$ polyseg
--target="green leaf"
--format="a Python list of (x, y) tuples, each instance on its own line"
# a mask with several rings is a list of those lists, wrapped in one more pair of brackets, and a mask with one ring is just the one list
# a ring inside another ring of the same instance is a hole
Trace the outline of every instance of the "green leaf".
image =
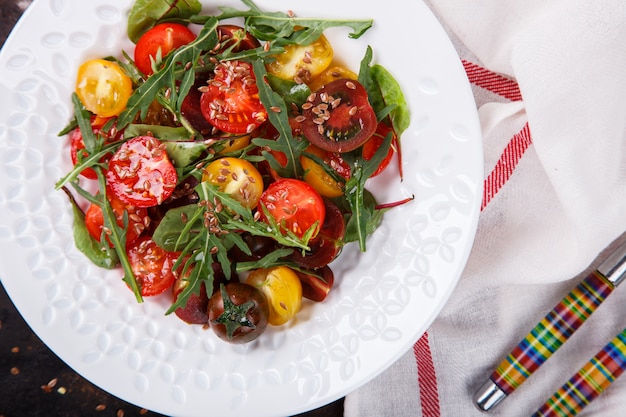
[(284, 177), (300, 178), (302, 174), (299, 159), (301, 154), (308, 146), (308, 142), (301, 139), (295, 139), (292, 134), (292, 130), (289, 123), (288, 110), (286, 104), (281, 95), (273, 90), (267, 81), (267, 73), (263, 62), (256, 61), (252, 63), (259, 91), (259, 98), (266, 108), (271, 109), (277, 109), (277, 111), (269, 110), (268, 115), (269, 120), (279, 133), (278, 139), (272, 140), (256, 138), (251, 141), (261, 148), (269, 148), (275, 151), (281, 152), (286, 156), (287, 162), (285, 166), (281, 164), (268, 152), (264, 151), (263, 154), (275, 171), (280, 175)]
[(310, 89), (307, 85), (302, 83), (300, 84), (293, 81), (280, 78), (271, 74), (267, 74), (267, 80), (272, 90), (279, 94), (283, 98), (287, 105), (287, 108), (291, 108), (292, 104), (297, 106), (299, 108), (304, 104), (311, 93)]
[(72, 207), (74, 219), (73, 222), (73, 235), (76, 248), (80, 251), (92, 262), (97, 266), (108, 269), (114, 269), (119, 263), (119, 259), (115, 251), (111, 250), (106, 244), (102, 244), (91, 236), (85, 224), (85, 215), (78, 205), (69, 191), (65, 188), (63, 188), (70, 200)]
[(407, 102), (397, 80), (392, 76), (390, 72), (380, 65), (376, 64), (371, 69), (371, 74), (373, 78), (377, 83), (385, 104), (394, 106), (390, 113), (390, 118), (393, 124), (393, 127), (398, 137), (407, 129), (410, 123), (410, 114)]
[(162, 20), (185, 19), (197, 14), (201, 11), (202, 6), (199, 0), (135, 0), (128, 17), (127, 33), (130, 40), (135, 44), (143, 34)]
[(202, 209), (196, 203), (168, 210), (163, 218), (155, 230), (153, 236), (153, 240), (157, 245), (166, 250), (171, 252), (180, 251), (187, 246), (194, 237), (198, 235), (203, 228), (202, 221)]
[(189, 62), (195, 64), (203, 51), (212, 49), (218, 42), (216, 29), (218, 21), (214, 18), (209, 18), (206, 23), (194, 41), (175, 50), (168, 54), (161, 69), (152, 75), (142, 84), (135, 90), (128, 100), (126, 109), (120, 114), (117, 123), (118, 129), (123, 129), (135, 119), (139, 113), (142, 119), (145, 118), (148, 109), (152, 103), (162, 91), (169, 88), (172, 90), (176, 89), (175, 80), (171, 80), (177, 68), (183, 68)]

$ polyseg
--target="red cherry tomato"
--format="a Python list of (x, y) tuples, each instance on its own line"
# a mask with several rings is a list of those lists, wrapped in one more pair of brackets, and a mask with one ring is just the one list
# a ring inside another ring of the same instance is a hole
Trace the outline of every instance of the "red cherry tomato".
[(145, 236), (138, 239), (126, 249), (131, 266), (141, 290), (142, 296), (152, 296), (160, 294), (166, 291), (174, 284), (176, 277), (172, 270), (173, 265), (176, 261), (177, 257), (176, 253), (166, 251), (158, 246), (149, 236)]
[(152, 61), (157, 59), (160, 49), (160, 57), (163, 58), (171, 51), (189, 43), (196, 39), (196, 35), (184, 25), (176, 23), (161, 23), (148, 30), (138, 41), (135, 48), (134, 59), (136, 65), (140, 71), (147, 75), (153, 74)]
[[(87, 156), (87, 152), (83, 150), (85, 147), (82, 135), (79, 128), (76, 128), (69, 133), (70, 145), (70, 154), (73, 164), (76, 165), (79, 161), (79, 153), (82, 152), (82, 156)], [(103, 136), (107, 142), (112, 142), (120, 139), (123, 133), (117, 131), (114, 125), (108, 132), (102, 130), (103, 126), (108, 122), (109, 118), (105, 118), (94, 116), (92, 119), (92, 129), (94, 133)], [(97, 179), (97, 176), (95, 172), (92, 168), (86, 168), (81, 173), (82, 176), (89, 179)], [(104, 157), (100, 162), (105, 162), (109, 157)]]
[(378, 124), (377, 129), (373, 136), (363, 145), (362, 152), (363, 158), (368, 161), (372, 158), (389, 133), (393, 134), (391, 142), (392, 146), (390, 146), (387, 154), (371, 177), (377, 176), (387, 168), (393, 158), (394, 150), (393, 146), (397, 140), (397, 136), (391, 127), (386, 122), (382, 121)]
[(207, 86), (202, 88), (203, 93), (200, 100), (201, 110), (205, 118), (215, 127), (225, 132), (237, 134), (250, 133), (267, 120), (268, 114), (259, 98), (255, 75), (250, 64), (245, 62), (235, 60), (221, 62), (215, 68), (215, 77), (209, 81)]
[(302, 130), (307, 139), (313, 144), (325, 150), (332, 152), (348, 152), (357, 148), (365, 143), (375, 131), (377, 126), (376, 115), (369, 102), (367, 92), (363, 86), (357, 81), (348, 79), (339, 79), (323, 86), (313, 94), (309, 98), (303, 106), (303, 114)]
[(322, 268), (334, 260), (340, 253), (343, 247), (343, 241), (345, 233), (345, 223), (343, 214), (336, 204), (327, 199), (324, 199), (325, 209), (325, 219), (322, 227), (316, 237), (309, 242), (309, 246), (310, 250), (305, 252), (303, 255), (301, 251), (294, 251), (288, 258), (303, 268), (312, 269)]
[(291, 230), (297, 237), (303, 237), (306, 231), (311, 227), (317, 223), (313, 236), (317, 234), (324, 223), (325, 215), (325, 206), (322, 197), (306, 182), (294, 179), (286, 178), (277, 181), (269, 185), (267, 189), (262, 194), (258, 209), (261, 215), (261, 219), (267, 220), (262, 207), (265, 207), (274, 220), (284, 229)]
[(109, 169), (106, 174), (107, 186), (119, 199), (128, 204), (138, 207), (151, 207), (162, 203), (172, 194), (177, 183), (177, 173), (161, 143), (158, 139), (150, 136), (139, 136), (128, 141), (121, 146), (109, 161)]
[[(116, 217), (117, 223), (120, 227), (124, 227), (124, 214), (127, 213), (128, 217), (128, 226), (126, 236), (126, 243), (127, 247), (133, 243), (142, 233), (149, 224), (149, 220), (147, 210), (143, 208), (137, 208), (129, 205), (121, 201), (113, 194), (108, 194), (107, 198)], [(96, 240), (100, 240), (104, 223), (103, 213), (101, 207), (96, 204), (91, 204), (86, 212), (85, 219), (86, 226), (91, 236)]]

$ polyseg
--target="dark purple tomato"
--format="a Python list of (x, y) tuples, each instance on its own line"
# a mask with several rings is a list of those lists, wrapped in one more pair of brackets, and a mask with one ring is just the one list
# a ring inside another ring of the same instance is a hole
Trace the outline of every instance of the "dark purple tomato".
[(267, 300), (261, 291), (249, 284), (238, 282), (234, 282), (220, 286), (220, 290), (215, 292), (209, 300), (208, 307), (209, 324), (217, 336), (224, 341), (235, 344), (247, 343), (259, 337), (267, 327), (269, 315), (269, 306)]
[(328, 83), (312, 94), (304, 105), (302, 114), (304, 119), (301, 125), (302, 131), (307, 139), (316, 146), (327, 151), (340, 153), (352, 151), (365, 143), (375, 132), (378, 124), (375, 112), (369, 102), (367, 91), (358, 81), (347, 79), (341, 79)]

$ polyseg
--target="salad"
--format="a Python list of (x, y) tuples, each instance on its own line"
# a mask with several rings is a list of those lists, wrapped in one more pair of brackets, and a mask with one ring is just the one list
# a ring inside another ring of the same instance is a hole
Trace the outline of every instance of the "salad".
[(337, 56), (323, 31), (332, 27), (348, 27), (350, 37), (359, 38), (374, 24), (372, 20), (334, 20), (298, 17), (292, 12), (265, 12), (249, 0), (242, 0), (243, 8), (219, 7), (216, 15), (203, 14), (199, 0), (135, 0), (128, 17), (128, 38), (135, 44), (134, 51), (120, 51), (120, 56), (86, 60), (78, 69), (73, 101), (74, 117), (58, 135), (69, 138), (73, 169), (55, 185), (66, 192), (74, 210), (74, 236), (76, 247), (95, 264), (104, 268), (120, 268), (124, 282), (139, 301), (171, 291), (172, 303), (166, 314), (174, 313), (187, 323), (209, 326), (222, 340), (241, 344), (258, 338), (268, 325), (280, 326), (295, 317), (304, 302), (323, 302), (336, 280), (329, 264), (339, 256), (343, 246), (353, 241), (365, 252), (367, 238), (381, 222), (385, 211), (412, 199), (380, 204), (366, 188), (368, 179), (381, 173), (394, 158), (400, 159), (400, 136), (409, 124), (409, 113), (400, 86), (385, 68), (373, 62), (373, 51), (368, 48), (355, 73)]

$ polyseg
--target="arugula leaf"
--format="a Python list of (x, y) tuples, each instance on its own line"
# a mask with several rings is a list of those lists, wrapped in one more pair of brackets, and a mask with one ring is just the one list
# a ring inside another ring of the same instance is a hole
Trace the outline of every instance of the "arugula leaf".
[(148, 109), (151, 104), (163, 90), (169, 89), (176, 90), (175, 77), (176, 69), (180, 67), (183, 69), (186, 64), (190, 62), (194, 64), (198, 61), (202, 51), (211, 50), (218, 42), (216, 29), (218, 22), (216, 18), (210, 17), (207, 21), (194, 41), (175, 50), (168, 54), (161, 69), (152, 75), (142, 84), (136, 89), (128, 100), (126, 109), (119, 115), (117, 125), (118, 129), (123, 129), (135, 119), (139, 113), (142, 119), (146, 116)]
[(246, 17), (246, 26), (250, 33), (258, 39), (264, 41), (271, 41), (281, 45), (290, 44), (308, 45), (318, 39), (327, 28), (343, 26), (350, 27), (353, 31), (347, 36), (356, 39), (363, 35), (374, 24), (372, 19), (332, 19), (310, 18), (298, 18), (282, 12), (265, 12), (258, 8), (252, 0), (241, 0), (250, 10), (244, 11), (229, 7), (220, 7), (221, 14), (217, 17), (221, 20), (237, 17)]
[(129, 39), (135, 44), (143, 34), (162, 20), (184, 19), (197, 14), (201, 11), (202, 6), (199, 0), (135, 0), (128, 17), (127, 32)]
[(276, 109), (276, 111), (268, 110), (268, 118), (279, 134), (278, 140), (272, 140), (259, 138), (255, 138), (251, 141), (256, 145), (262, 148), (266, 148), (283, 153), (287, 160), (286, 165), (281, 164), (270, 152), (263, 151), (263, 155), (268, 161), (273, 169), (280, 175), (284, 177), (300, 178), (302, 173), (299, 161), (300, 155), (308, 146), (308, 142), (300, 138), (295, 139), (292, 134), (292, 130), (289, 122), (287, 105), (284, 99), (277, 93), (273, 91), (267, 80), (267, 73), (263, 61), (254, 61), (252, 64), (256, 79), (260, 99), (266, 108), (271, 109)]
[(390, 132), (385, 138), (380, 146), (370, 160), (366, 160), (360, 156), (359, 150), (344, 154), (344, 160), (351, 165), (351, 177), (346, 183), (345, 190), (345, 197), (352, 213), (352, 215), (348, 222), (351, 226), (352, 233), (357, 237), (353, 239), (358, 241), (361, 252), (366, 252), (366, 238), (376, 227), (379, 220), (373, 216), (375, 209), (376, 203), (373, 198), (367, 198), (369, 193), (365, 188), (366, 181), (370, 177), (387, 154), (393, 136)]

